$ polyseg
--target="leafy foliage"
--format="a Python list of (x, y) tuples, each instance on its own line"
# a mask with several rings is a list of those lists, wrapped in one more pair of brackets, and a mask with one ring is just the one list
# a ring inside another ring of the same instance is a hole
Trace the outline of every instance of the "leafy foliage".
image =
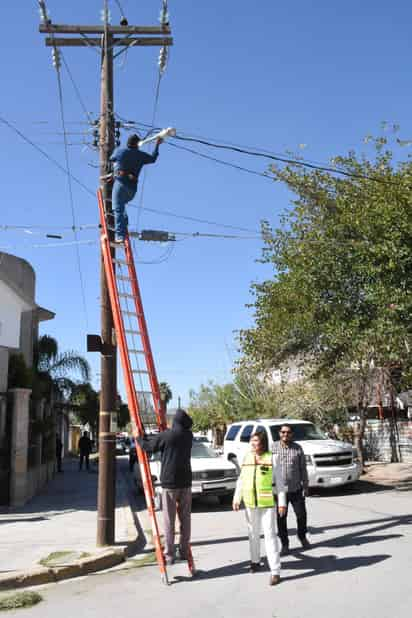
[(357, 178), (337, 178), (333, 174), (319, 171), (305, 171), (289, 166), (283, 169), (271, 168), (275, 179), (282, 181), (297, 195), (293, 208), (283, 219), (283, 229), (272, 230), (266, 221), (261, 225), (265, 240), (262, 262), (273, 265), (273, 278), (252, 286), (254, 296), (255, 326), (241, 333), (241, 345), (245, 355), (263, 369), (276, 366), (301, 354), (318, 370), (324, 373), (355, 362), (387, 366), (394, 362), (403, 364), (405, 376), (410, 370), (412, 287), (412, 217), (411, 200), (412, 162), (394, 165), (392, 152), (382, 150), (382, 140), (378, 140), (374, 161), (356, 157), (354, 153), (334, 159), (335, 164)]
[(160, 394), (161, 398), (165, 403), (166, 407), (173, 397), (172, 391), (168, 383), (166, 382), (160, 382), (159, 385)]
[(93, 431), (93, 435), (97, 435), (97, 429), (99, 414), (99, 393), (95, 391), (89, 382), (85, 382), (78, 384), (74, 384), (71, 391), (70, 402), (73, 406), (73, 410), (78, 421), (84, 425), (89, 424)]
[(252, 286), (255, 325), (240, 334), (241, 348), (248, 363), (265, 372), (298, 358), (304, 359), (313, 380), (321, 378), (345, 381), (349, 371), (357, 387), (354, 399), (362, 417), (370, 399), (369, 385), (376, 368), (383, 368), (390, 377), (394, 364), (398, 369), (398, 387), (408, 387), (412, 377), (411, 339), (412, 333), (412, 161), (396, 163), (392, 152), (386, 148), (386, 138), (380, 138), (375, 141), (375, 150), (372, 159), (350, 152), (347, 156), (334, 158), (333, 164), (350, 176), (338, 177), (332, 173), (315, 170), (308, 171), (291, 164), (283, 168), (271, 167), (274, 179), (285, 183), (296, 196), (291, 210), (284, 216), (281, 229), (273, 230), (267, 221), (262, 224), (265, 245), (261, 261), (274, 267), (272, 278)]
[(90, 367), (88, 363), (84, 358), (73, 351), (67, 351), (60, 353), (58, 349), (58, 344), (55, 339), (47, 335), (43, 335), (38, 341), (35, 347), (34, 354), (34, 365), (36, 369), (37, 378), (36, 382), (37, 390), (41, 394), (48, 395), (52, 392), (58, 393), (61, 397), (68, 397), (73, 388), (74, 384), (70, 376), (78, 376), (85, 382), (90, 379)]
[(31, 388), (33, 383), (33, 373), (26, 363), (23, 354), (12, 354), (9, 359), (8, 380), (8, 388)]

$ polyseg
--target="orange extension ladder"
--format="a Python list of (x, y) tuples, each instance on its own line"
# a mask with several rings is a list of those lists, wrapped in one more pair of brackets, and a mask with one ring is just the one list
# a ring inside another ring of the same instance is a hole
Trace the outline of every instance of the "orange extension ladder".
[[(113, 245), (110, 241), (104, 201), (101, 189), (97, 192), (100, 216), (102, 252), (117, 341), (119, 349), (128, 403), (133, 429), (145, 498), (151, 524), (156, 556), (163, 582), (168, 584), (167, 570), (160, 537), (154, 502), (155, 497), (148, 456), (138, 445), (136, 437), (143, 435), (146, 428), (155, 426), (160, 432), (167, 428), (165, 412), (161, 398), (140, 292), (129, 235), (127, 233), (124, 244), (115, 245), (115, 248), (124, 251), (124, 259), (114, 258)], [(195, 568), (190, 548), (188, 563), (190, 574), (195, 575)], [(144, 368), (141, 368), (141, 359), (144, 363)]]

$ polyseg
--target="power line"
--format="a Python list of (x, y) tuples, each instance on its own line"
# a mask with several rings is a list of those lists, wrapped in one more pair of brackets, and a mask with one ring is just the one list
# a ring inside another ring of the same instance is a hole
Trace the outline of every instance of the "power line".
[(71, 173), (67, 171), (67, 169), (29, 138), (21, 131), (11, 123), (7, 120), (4, 117), (0, 116), (0, 122), (4, 124), (22, 138), (25, 142), (29, 144), (36, 150), (44, 157), (66, 175), (69, 174), (71, 179), (80, 186), (88, 193), (94, 197), (97, 194), (93, 191)]
[(246, 168), (242, 166), (225, 161), (199, 152), (187, 147), (177, 145), (171, 142), (166, 142), (167, 145), (182, 150), (189, 152), (195, 155), (232, 168), (254, 175), (267, 178), (273, 182), (275, 179), (266, 172), (260, 172)]
[[(216, 143), (206, 138), (194, 137), (189, 137), (178, 134), (170, 139), (196, 143), (206, 146), (262, 158), (273, 160), (282, 163), (330, 173), (342, 175), (349, 178), (371, 181), (394, 186), (398, 186), (394, 182), (375, 176), (347, 171), (341, 168), (311, 161), (307, 159), (299, 159), (288, 157), (261, 149), (257, 147), (244, 147), (238, 146), (228, 143)], [(272, 176), (248, 169), (204, 154), (190, 149), (181, 147), (191, 153), (234, 168), (250, 173), (267, 177), (273, 180)], [(123, 119), (127, 124), (148, 127), (148, 124), (135, 121), (127, 121)], [(166, 144), (173, 145), (169, 140)]]
[(314, 164), (304, 160), (283, 157), (266, 153), (259, 152), (222, 144), (218, 144), (195, 138), (191, 138), (177, 135), (173, 138), (179, 140), (189, 142), (193, 142), (219, 149), (227, 150), (252, 156), (264, 158), (290, 165), (299, 166), (320, 171), (342, 175), (346, 177), (357, 179), (368, 180), (384, 184), (389, 184), (393, 185), (394, 183), (378, 177), (355, 173), (353, 172), (348, 172), (342, 169), (323, 165)]
[[(69, 197), (69, 202), (71, 211), (73, 228), (74, 241), (78, 241), (76, 229), (76, 216), (75, 212), (73, 190), (69, 156), (68, 141), (66, 131), (65, 115), (62, 84), (61, 73), (60, 51), (54, 43), (54, 35), (48, 27), (53, 43), (53, 63), (56, 70), (60, 116), (63, 131), (65, 160), (65, 166), (67, 173), (67, 182)], [(78, 244), (76, 244), (76, 257), (83, 307), (86, 325), (86, 331), (88, 328), (88, 314), (84, 282), (81, 264), (80, 252)], [(39, 2), (44, 23), (49, 23), (45, 1)]]
[(87, 109), (81, 94), (80, 90), (75, 81), (73, 75), (65, 58), (64, 54), (60, 51), (61, 56), (66, 70), (68, 74), (73, 87), (79, 102), (87, 119), (90, 124), (93, 122), (91, 113)]
[(262, 235), (258, 236), (244, 236), (224, 234), (219, 234), (196, 232), (191, 233), (189, 232), (169, 232), (176, 236), (181, 236), (189, 238), (208, 238), (225, 239), (248, 240), (262, 240)]
[[(228, 224), (225, 224), (203, 219), (187, 216), (177, 214), (170, 211), (159, 210), (147, 207), (144, 207), (143, 210), (157, 214), (170, 216), (171, 217), (205, 224), (212, 225), (224, 228), (256, 234), (256, 231), (241, 227)], [(139, 207), (129, 202), (129, 206), (135, 208)]]
[[(66, 175), (70, 174), (71, 179), (86, 191), (90, 196), (95, 197), (95, 192), (86, 185), (70, 172), (69, 172), (55, 159), (49, 155), (46, 151), (41, 148), (16, 127), (2, 116), (0, 116), (0, 121), (19, 136), (23, 140), (30, 145), (51, 163)], [(239, 231), (248, 232), (253, 234), (257, 231), (241, 227), (193, 217), (181, 215), (179, 215), (170, 211), (160, 210), (147, 207), (142, 207), (142, 210), (153, 213), (191, 221)], [(133, 208), (138, 208), (138, 206), (131, 203), (128, 205)]]

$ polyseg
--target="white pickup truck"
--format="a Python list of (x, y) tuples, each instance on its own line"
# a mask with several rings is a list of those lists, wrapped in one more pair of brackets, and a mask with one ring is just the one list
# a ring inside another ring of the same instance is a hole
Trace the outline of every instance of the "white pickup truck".
[(334, 487), (357, 481), (361, 473), (361, 468), (358, 459), (356, 450), (351, 444), (329, 438), (311, 422), (293, 419), (259, 419), (255, 420), (242, 421), (231, 424), (227, 430), (224, 441), (224, 456), (238, 465), (242, 462), (244, 455), (249, 449), (250, 436), (258, 429), (262, 429), (267, 432), (270, 450), (273, 442), (279, 440), (279, 429), (284, 424), (290, 425), (293, 430), (293, 440), (302, 446), (305, 456), (309, 480), (309, 487)]

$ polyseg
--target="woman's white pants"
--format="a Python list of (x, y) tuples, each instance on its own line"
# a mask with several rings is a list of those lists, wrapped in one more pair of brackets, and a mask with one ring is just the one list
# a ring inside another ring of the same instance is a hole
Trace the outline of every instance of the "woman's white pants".
[(280, 561), (278, 537), (277, 538), (276, 508), (252, 508), (246, 507), (245, 510), (249, 539), (251, 561), (255, 563), (259, 563), (261, 558), (260, 547), (260, 542), (261, 530), (263, 529), (266, 553), (270, 569), (272, 575), (280, 575)]

